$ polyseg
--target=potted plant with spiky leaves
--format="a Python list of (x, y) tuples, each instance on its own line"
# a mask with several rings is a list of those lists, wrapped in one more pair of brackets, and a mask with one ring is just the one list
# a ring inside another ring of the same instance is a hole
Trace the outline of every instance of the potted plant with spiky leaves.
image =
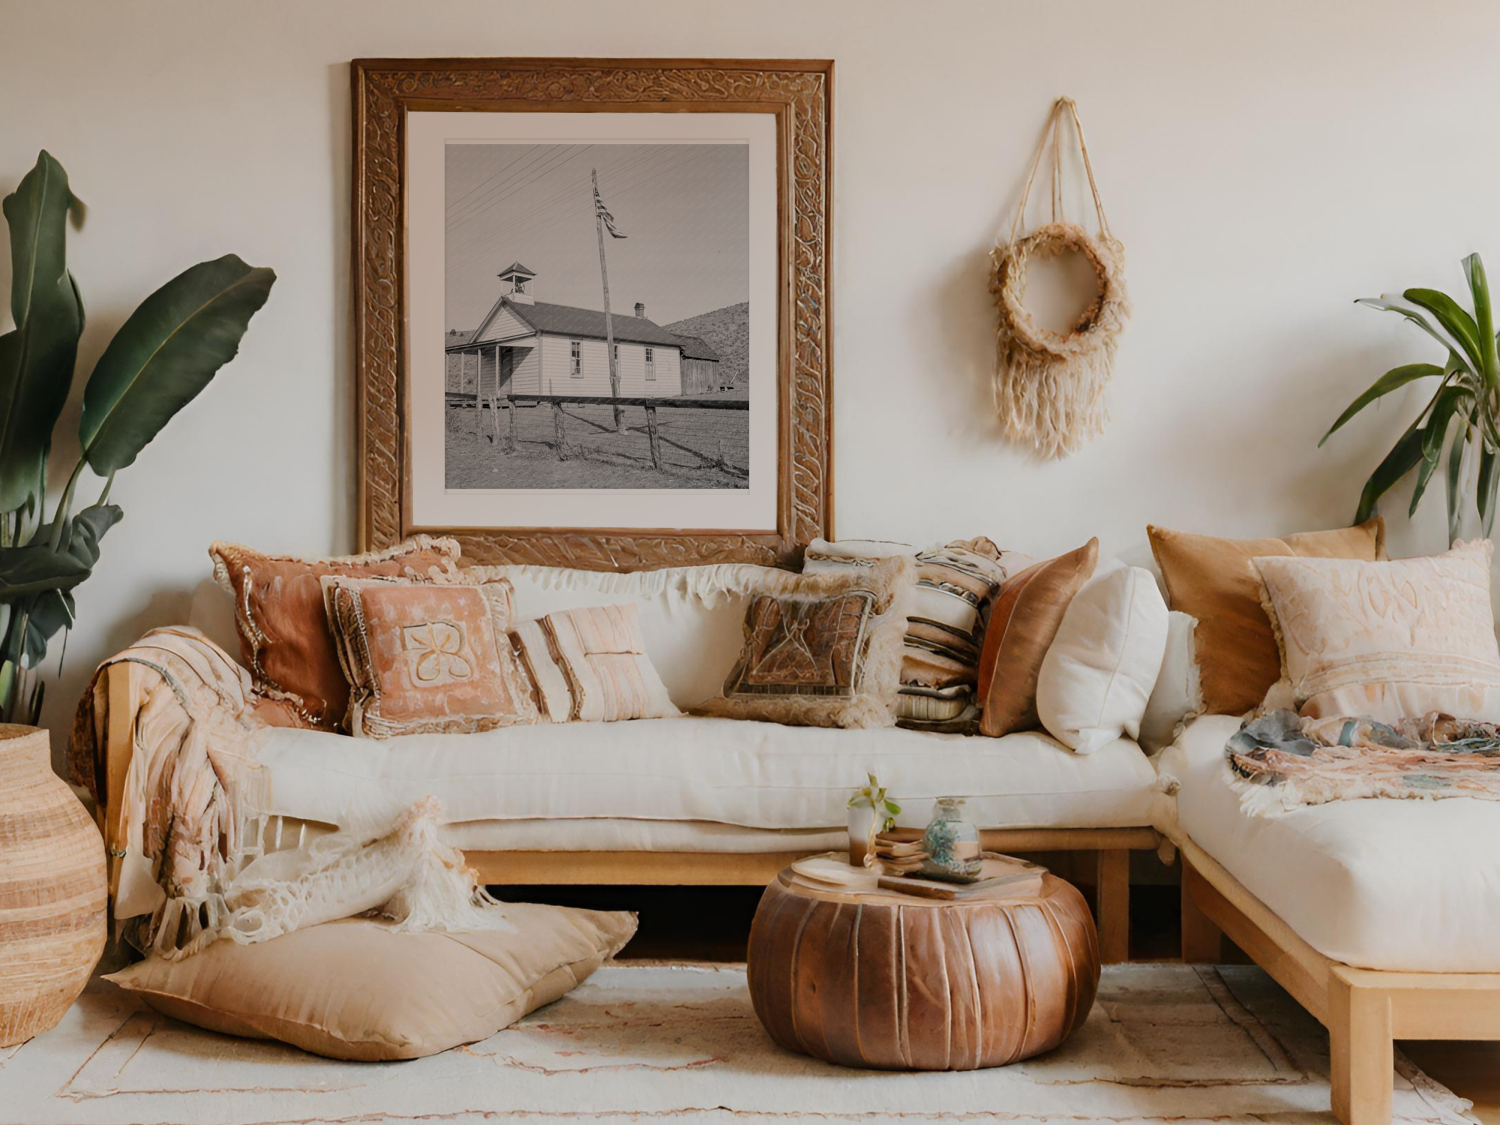
[[(56, 427), (72, 387), (85, 314), (79, 287), (66, 266), (66, 227), (83, 213), (61, 165), (45, 151), (2, 206), (9, 230), (12, 265), (11, 313), (16, 326), (0, 337), (0, 721), (35, 724), (43, 701), (43, 681), (34, 673), (54, 636), (74, 623), (74, 589), (90, 575), (100, 556), (100, 540), (124, 513), (108, 500), (113, 480), (236, 353), (251, 316), (266, 302), (275, 277), (271, 269), (250, 267), (234, 254), (193, 266), (148, 296), (121, 326), (95, 364), (84, 387), (77, 460), (49, 514), (47, 468)], [(98, 499), (75, 510), (75, 498), (85, 466), (105, 481)]]
[(1448, 353), (1445, 362), (1400, 365), (1381, 376), (1340, 415), (1319, 445), (1368, 405), (1409, 384), (1424, 379), (1438, 379), (1432, 395), (1365, 483), (1355, 518), (1357, 524), (1375, 514), (1380, 499), (1409, 471), (1417, 470), (1408, 512), (1413, 515), (1439, 465), (1444, 465), (1449, 542), (1460, 538), (1465, 501), (1473, 495), (1485, 537), (1491, 533), (1495, 521), (1497, 492), (1500, 488), (1500, 365), (1494, 319), (1485, 271), (1478, 252), (1462, 260), (1473, 308), (1471, 313), (1446, 293), (1419, 287), (1356, 302), (1402, 315), (1436, 341)]

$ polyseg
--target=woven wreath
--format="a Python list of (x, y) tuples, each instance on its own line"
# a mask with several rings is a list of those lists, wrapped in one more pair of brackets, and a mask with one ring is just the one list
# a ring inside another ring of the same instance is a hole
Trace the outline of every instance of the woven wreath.
[[(993, 251), (990, 287), (998, 312), (995, 393), (997, 412), (1007, 435), (1049, 459), (1063, 458), (1100, 433), (1106, 420), (1105, 389), (1110, 379), (1118, 338), (1130, 313), (1123, 273), (1123, 248), (1109, 230), (1078, 124), (1077, 136), (1101, 228), (1097, 237), (1078, 225), (1055, 218), (1061, 210), (1060, 168), (1057, 159), (1058, 124), (1065, 109), (1078, 119), (1071, 99), (1058, 100), (1048, 130), (1053, 138), (1053, 221), (1022, 238), (1017, 236), (1042, 153), (1040, 147), (1007, 240), (998, 241)], [(1097, 292), (1066, 334), (1042, 327), (1023, 303), (1031, 260), (1044, 260), (1068, 253), (1080, 253), (1094, 270)]]

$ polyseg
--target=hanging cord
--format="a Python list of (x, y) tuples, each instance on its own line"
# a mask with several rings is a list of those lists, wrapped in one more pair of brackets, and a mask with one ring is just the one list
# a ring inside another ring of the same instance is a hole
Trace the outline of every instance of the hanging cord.
[(1050, 138), (1052, 151), (1051, 186), (1051, 218), (1054, 223), (1065, 220), (1062, 185), (1061, 154), (1061, 126), (1065, 109), (1073, 121), (1074, 132), (1094, 203), (1101, 236), (1112, 242), (1113, 235), (1107, 220), (1091, 162), (1076, 104), (1071, 97), (1060, 97), (1054, 102), (1040, 140), (1008, 235), (1007, 244), (1014, 247), (1019, 235), (1032, 189)]

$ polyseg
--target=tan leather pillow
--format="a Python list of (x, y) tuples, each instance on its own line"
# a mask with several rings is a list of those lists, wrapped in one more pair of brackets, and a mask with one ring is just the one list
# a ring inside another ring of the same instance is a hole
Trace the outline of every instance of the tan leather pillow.
[(325, 576), (427, 578), (435, 567), (451, 573), (460, 552), (457, 541), (422, 535), (384, 551), (325, 559), (270, 555), (242, 546), (215, 541), (210, 547), (216, 582), (232, 596), (243, 661), (252, 673), (257, 691), (289, 705), (282, 718), (320, 729), (335, 730), (344, 722), (350, 690), (340, 666), (325, 612), (321, 579)]
[(1251, 540), (1231, 540), (1178, 532), (1149, 525), (1146, 532), (1168, 593), (1169, 607), (1198, 619), (1195, 643), (1205, 713), (1237, 715), (1258, 707), (1281, 674), (1280, 658), (1270, 622), (1262, 606), (1260, 581), (1251, 560), (1259, 557), (1286, 556), (1374, 561), (1385, 559), (1383, 518), (1376, 517), (1356, 527)]
[(213, 1031), (250, 1038), (277, 1039), (318, 1055), (347, 1060), (374, 1061), (417, 1058), (488, 1038), (531, 1011), (564, 995), (628, 943), (636, 928), (635, 914), (516, 903), (503, 907), (516, 932), (494, 930), (469, 933), (391, 932), (392, 923), (360, 918), (322, 924), (256, 944), (243, 945), (221, 938), (199, 953), (175, 962), (153, 957), (106, 977), (165, 1015)]
[(1074, 596), (1095, 571), (1099, 545), (1096, 537), (1082, 547), (1053, 559), (1038, 563), (1007, 580), (999, 590), (985, 634), (978, 675), (978, 692), (982, 705), (979, 732), (994, 737), (1039, 726), (1035, 696), (1041, 665)]

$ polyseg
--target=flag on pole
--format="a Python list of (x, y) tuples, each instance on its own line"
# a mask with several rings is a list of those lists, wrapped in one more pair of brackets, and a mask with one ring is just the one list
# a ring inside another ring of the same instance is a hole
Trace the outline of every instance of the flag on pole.
[(612, 215), (603, 202), (597, 186), (597, 180), (594, 182), (594, 197), (597, 215), (602, 219), (604, 225), (612, 237), (620, 239), (628, 237), (617, 229)]

